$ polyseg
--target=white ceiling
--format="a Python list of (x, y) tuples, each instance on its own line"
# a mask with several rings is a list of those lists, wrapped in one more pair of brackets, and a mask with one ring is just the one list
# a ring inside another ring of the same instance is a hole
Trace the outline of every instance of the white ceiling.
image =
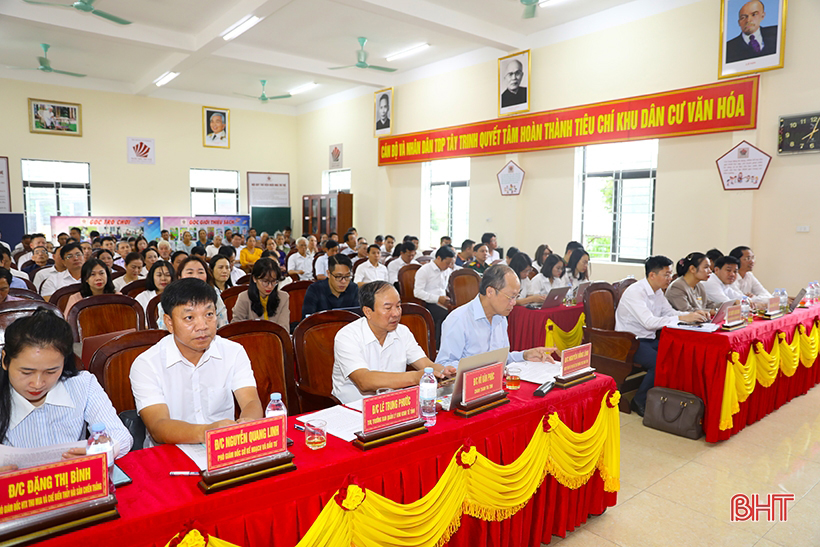
[[(356, 89), (390, 86), (406, 72), (488, 47), (502, 54), (527, 48), (546, 39), (555, 27), (629, 3), (634, 0), (555, 0), (539, 9), (537, 18), (525, 20), (519, 0), (235, 0), (96, 0), (93, 7), (134, 22), (126, 27), (74, 9), (34, 5), (18, 0), (0, 0), (0, 77), (201, 102), (205, 98), (224, 98), (226, 105), (243, 105), (249, 108), (277, 108), (283, 112)], [(278, 95), (312, 80), (320, 85), (312, 91), (264, 105), (252, 98), (243, 98), (237, 94), (260, 95), (260, 79), (267, 79), (267, 95)], [(328, 67), (355, 64), (359, 36), (367, 36), (368, 63), (396, 68), (395, 74), (355, 68), (330, 71)], [(50, 44), (49, 58), (55, 69), (88, 74), (86, 79), (29, 70), (13, 70), (7, 67), (37, 68), (41, 42)], [(249, 13), (264, 18), (260, 24), (229, 43), (219, 35)], [(425, 42), (432, 46), (423, 52), (388, 64), (385, 56)], [(169, 69), (181, 75), (162, 89), (153, 85), (153, 81)]]

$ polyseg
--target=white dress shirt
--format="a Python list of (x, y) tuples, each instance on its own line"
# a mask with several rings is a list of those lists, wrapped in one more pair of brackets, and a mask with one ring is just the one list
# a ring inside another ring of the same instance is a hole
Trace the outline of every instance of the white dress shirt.
[(438, 300), (440, 296), (445, 296), (446, 294), (449, 277), (453, 270), (446, 268), (442, 271), (435, 261), (430, 261), (416, 271), (414, 286), (414, 296), (430, 304), (438, 304)]
[(315, 263), (315, 269), (317, 280), (319, 275), (327, 276), (328, 258), (328, 254), (323, 255), (319, 256)]
[(80, 279), (73, 278), (68, 270), (64, 270), (63, 272), (58, 272), (51, 275), (46, 279), (39, 293), (44, 297), (53, 295), (58, 289), (74, 284), (79, 283)]
[(235, 286), (238, 284), (238, 280), (245, 276), (246, 274), (241, 268), (234, 266), (231, 271), (230, 277), (233, 285)]
[(205, 248), (206, 252), (206, 255), (209, 259), (217, 255), (221, 246), (217, 247), (212, 244), (210, 244)]
[(385, 266), (377, 262), (376, 266), (373, 266), (369, 259), (368, 261), (358, 266), (354, 278), (354, 283), (367, 283), (379, 280), (387, 282), (388, 280), (388, 272)]
[(53, 274), (58, 273), (53, 264), (44, 267), (37, 271), (33, 280), (33, 282), (38, 292), (47, 278)]
[[(193, 364), (183, 357), (175, 343), (173, 335), (168, 335), (135, 359), (130, 371), (130, 379), (138, 413), (150, 406), (161, 404), (167, 405), (170, 419), (183, 421), (193, 424), (207, 424), (226, 419), (234, 420), (234, 391), (246, 387), (257, 387), (249, 359), (243, 347), (238, 343), (216, 336), (197, 364)], [(150, 447), (156, 444), (147, 433), (144, 447)]]
[(568, 286), (568, 281), (566, 277), (556, 278), (551, 280), (539, 272), (531, 281), (530, 294), (536, 294), (547, 295), (553, 288), (562, 288)]
[(772, 297), (771, 293), (765, 289), (761, 283), (756, 279), (753, 273), (749, 271), (742, 278), (739, 272), (736, 281), (730, 286), (735, 290), (745, 295), (752, 294), (754, 302), (763, 302)]
[[(157, 295), (156, 291), (152, 290), (146, 290), (139, 293), (135, 298), (143, 307), (145, 312), (147, 313), (147, 308), (150, 301)], [(146, 324), (147, 322), (147, 316), (146, 318)]]
[[(116, 292), (120, 293), (125, 285), (130, 283), (125, 281), (125, 276), (121, 276), (113, 281), (113, 285)], [(142, 279), (145, 276), (140, 275), (137, 280)]]
[(13, 275), (11, 276), (22, 278), (31, 281), (29, 275), (22, 271), (12, 267), (9, 271)]
[(655, 339), (656, 331), (666, 326), (675, 326), (679, 321), (679, 316), (687, 313), (674, 310), (665, 297), (662, 290), (653, 291), (647, 280), (643, 279), (628, 287), (621, 297), (616, 310), (616, 323), (615, 330), (629, 332), (641, 339)]
[(526, 276), (519, 279), (520, 283), (519, 299), (527, 298), (529, 296), (535, 294), (532, 290), (532, 281)]
[(398, 282), (398, 275), (401, 268), (407, 265), (414, 264), (420, 264), (414, 259), (409, 263), (405, 263), (401, 257), (399, 257), (389, 263), (387, 266), (388, 272), (388, 283), (394, 283)]
[(716, 274), (712, 273), (706, 281), (702, 283), (708, 299), (714, 302), (722, 303), (742, 299), (745, 295), (734, 288), (734, 284), (730, 285), (724, 284)]
[[(18, 258), (17, 263), (20, 266), (24, 265), (27, 262), (33, 258), (33, 251), (29, 251)], [(53, 258), (53, 254), (51, 253), (47, 253), (49, 259)]]
[(405, 325), (399, 324), (396, 330), (388, 333), (383, 345), (379, 344), (366, 319), (363, 317), (347, 325), (338, 331), (334, 340), (334, 365), (332, 375), (332, 394), (344, 404), (355, 401), (370, 393), (363, 393), (349, 378), (351, 373), (360, 369), (387, 372), (405, 372), (406, 366), (427, 356), (418, 344), (410, 330)]
[(308, 281), (313, 279), (312, 268), (312, 257), (308, 255), (302, 256), (298, 251), (288, 258), (287, 271), (303, 271), (303, 273), (299, 275), (300, 280)]
[(500, 255), (497, 250), (493, 250), (488, 257), (487, 262), (487, 264), (491, 265), (494, 261), (499, 260), (501, 259)]

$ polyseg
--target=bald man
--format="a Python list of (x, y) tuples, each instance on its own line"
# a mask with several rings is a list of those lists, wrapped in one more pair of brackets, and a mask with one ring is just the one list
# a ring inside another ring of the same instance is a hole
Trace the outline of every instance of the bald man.
[(777, 39), (778, 29), (777, 25), (765, 27), (761, 27), (765, 14), (765, 7), (762, 1), (752, 0), (741, 7), (738, 16), (738, 24), (742, 32), (727, 43), (726, 56), (726, 64), (770, 55), (777, 53)]
[(521, 85), (524, 75), (523, 64), (519, 61), (514, 59), (507, 62), (504, 68), (502, 76), (507, 87), (501, 96), (501, 108), (505, 108), (518, 105), (527, 104), (527, 88)]

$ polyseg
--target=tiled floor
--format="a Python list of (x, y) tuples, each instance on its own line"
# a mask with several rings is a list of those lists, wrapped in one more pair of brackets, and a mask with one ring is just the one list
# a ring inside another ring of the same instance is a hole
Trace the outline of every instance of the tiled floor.
[[(553, 537), (550, 547), (666, 547), (676, 545), (715, 547), (719, 546), (744, 547), (806, 547), (820, 545), (820, 386), (800, 397), (726, 441), (716, 444), (689, 440), (644, 427), (636, 414), (621, 414), (621, 486), (617, 505), (598, 517), (593, 517), (566, 538)], [(795, 501), (788, 504), (788, 520), (784, 522), (730, 522), (730, 498), (737, 493), (766, 495), (781, 492), (795, 494)]]

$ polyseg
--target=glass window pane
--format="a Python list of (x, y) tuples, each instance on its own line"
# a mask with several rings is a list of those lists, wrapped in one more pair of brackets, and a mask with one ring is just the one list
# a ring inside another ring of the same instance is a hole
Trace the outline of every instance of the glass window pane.
[(466, 181), (470, 180), (470, 158), (456, 158), (458, 159), (440, 160), (431, 162), (431, 182)]
[(323, 172), (322, 185), (322, 193), (326, 194), (336, 192), (349, 192), (351, 189), (351, 185), (352, 177), (350, 169), (342, 169), (338, 170), (328, 170)]
[(585, 180), (583, 211), (583, 239), (582, 243), (589, 254), (591, 258), (610, 259), (612, 246), (614, 177), (590, 177)]
[(192, 216), (203, 215), (211, 215), (215, 214), (214, 207), (214, 197), (212, 192), (191, 192), (191, 210)]
[(54, 188), (35, 188), (27, 187), (25, 193), (26, 201), (25, 205), (27, 225), (27, 231), (30, 233), (42, 233), (46, 235), (48, 239), (51, 239), (51, 232), (50, 217), (57, 214), (57, 206), (56, 193)]
[(652, 140), (595, 145), (586, 147), (586, 173), (592, 173), (637, 169), (657, 168), (658, 140)]
[(239, 171), (196, 169), (190, 169), (190, 184), (191, 188), (210, 188), (238, 190), (239, 180)]
[(430, 207), (431, 211), (430, 222), (430, 236), (429, 241), (433, 244), (437, 245), (443, 235), (449, 235), (449, 185), (443, 184), (431, 186), (431, 203)]
[(619, 259), (637, 259), (642, 260), (651, 254), (651, 244), (653, 203), (652, 179), (624, 179), (622, 183), (621, 202), (621, 215), (619, 225)]
[(84, 188), (83, 189), (71, 188), (61, 188), (59, 193), (60, 197), (60, 212), (61, 216), (89, 216), (88, 203), (88, 190)]
[(83, 162), (72, 162), (50, 161), (32, 160), (22, 159), (22, 177), (24, 181), (33, 182), (51, 182), (88, 184), (90, 181), (90, 164)]
[(234, 215), (238, 214), (238, 207), (236, 193), (217, 193), (216, 198), (216, 214), (221, 215)]
[(452, 231), (451, 236), (453, 245), (458, 249), (463, 241), (469, 237), (469, 218), (470, 190), (469, 186), (452, 187), (452, 219), (451, 217)]

